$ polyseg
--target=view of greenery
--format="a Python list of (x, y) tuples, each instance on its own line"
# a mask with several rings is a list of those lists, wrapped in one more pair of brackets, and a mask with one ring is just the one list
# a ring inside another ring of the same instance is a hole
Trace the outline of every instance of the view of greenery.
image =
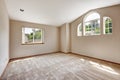
[(23, 42), (28, 43), (41, 42), (42, 42), (42, 30), (37, 28), (25, 28), (26, 33), (25, 31), (24, 33), (25, 37), (24, 35), (25, 38), (25, 41)]
[(110, 18), (106, 18), (105, 23), (105, 33), (107, 34), (112, 33), (112, 20)]
[(31, 41), (33, 40), (33, 33), (31, 33), (27, 35), (28, 40)]
[(88, 34), (89, 35), (93, 35), (100, 34), (100, 23), (97, 22), (100, 20), (95, 20), (87, 22), (85, 24), (85, 30), (86, 36)]
[(39, 31), (35, 31), (34, 39), (41, 39), (42, 32), (40, 31), (42, 30), (37, 30)]
[(77, 34), (78, 36), (82, 36), (82, 32), (84, 35), (90, 36), (88, 35), (100, 35), (102, 29), (103, 30), (104, 29), (103, 33), (104, 32), (106, 34), (111, 34), (112, 32), (112, 19), (109, 17), (103, 17), (103, 19), (104, 23), (103, 21), (104, 26), (103, 27), (105, 28), (101, 28), (100, 24), (101, 20), (100, 22), (100, 17), (99, 13), (93, 13), (89, 15), (86, 16), (88, 17), (85, 17), (83, 24), (83, 26), (81, 25), (82, 23), (79, 24), (77, 30)]
[(40, 30), (33, 30), (33, 32), (27, 35), (28, 39), (30, 42), (33, 41), (34, 38), (34, 41), (39, 40), (41, 39), (42, 31)]

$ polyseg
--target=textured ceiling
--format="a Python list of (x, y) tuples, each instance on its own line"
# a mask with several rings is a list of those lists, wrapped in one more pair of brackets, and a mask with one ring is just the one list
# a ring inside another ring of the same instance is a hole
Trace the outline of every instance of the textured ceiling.
[[(55, 26), (59, 26), (65, 23), (68, 23), (74, 20), (80, 16), (84, 13), (92, 9), (103, 7), (109, 6), (117, 4), (120, 4), (120, 0), (6, 0), (7, 10), (8, 8), (8, 13), (10, 17), (10, 19), (16, 20), (29, 22), (43, 24)], [(20, 12), (20, 9), (24, 9), (24, 12)]]

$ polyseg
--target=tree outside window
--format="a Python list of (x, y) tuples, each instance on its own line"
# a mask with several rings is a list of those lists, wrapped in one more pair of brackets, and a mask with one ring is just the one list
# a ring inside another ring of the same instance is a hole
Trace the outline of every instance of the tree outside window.
[(39, 43), (42, 43), (42, 39), (43, 33), (42, 29), (36, 28), (28, 28), (24, 27), (26, 28), (22, 28), (22, 43), (25, 44)]

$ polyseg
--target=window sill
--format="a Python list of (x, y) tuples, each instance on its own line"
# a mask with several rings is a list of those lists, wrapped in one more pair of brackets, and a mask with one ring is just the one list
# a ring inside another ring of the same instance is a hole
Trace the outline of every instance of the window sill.
[(44, 43), (23, 43), (20, 45), (35, 45), (42, 44), (46, 44)]

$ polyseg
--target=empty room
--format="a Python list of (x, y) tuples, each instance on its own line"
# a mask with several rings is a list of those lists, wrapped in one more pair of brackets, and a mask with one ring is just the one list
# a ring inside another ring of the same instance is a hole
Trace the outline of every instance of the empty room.
[(120, 0), (0, 0), (0, 80), (120, 80), (120, 22)]

